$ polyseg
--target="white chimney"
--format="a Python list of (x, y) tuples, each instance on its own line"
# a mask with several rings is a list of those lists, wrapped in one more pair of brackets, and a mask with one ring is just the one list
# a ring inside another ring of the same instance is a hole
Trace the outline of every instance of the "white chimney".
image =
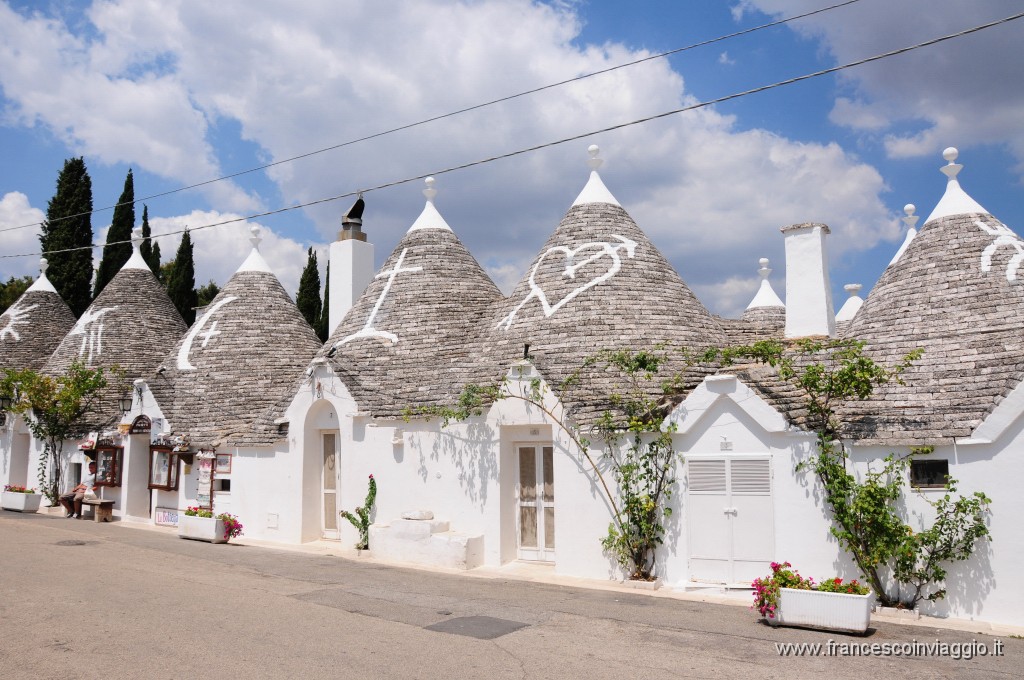
[(374, 246), (366, 241), (366, 235), (361, 230), (364, 202), (361, 196), (342, 218), (342, 229), (338, 234), (338, 240), (330, 244), (329, 253), (330, 270), (329, 285), (328, 335), (332, 334), (346, 314), (354, 305), (374, 276)]
[(849, 297), (836, 315), (836, 322), (851, 321), (862, 306), (865, 301), (858, 295), (863, 285), (855, 283), (844, 285), (844, 290), (848, 292)]
[(832, 302), (825, 237), (831, 231), (827, 225), (818, 223), (802, 223), (781, 228), (785, 238), (786, 264), (786, 314), (785, 337), (790, 338), (813, 336), (835, 336), (835, 319)]

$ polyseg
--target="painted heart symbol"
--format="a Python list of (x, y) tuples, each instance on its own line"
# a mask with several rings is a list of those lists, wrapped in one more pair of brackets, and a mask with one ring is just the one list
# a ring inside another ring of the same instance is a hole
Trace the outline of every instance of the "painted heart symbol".
[[(634, 258), (637, 242), (613, 233), (613, 238), (618, 239), (619, 243), (603, 242), (588, 242), (573, 248), (565, 246), (553, 246), (542, 254), (534, 266), (528, 280), (530, 291), (520, 304), (498, 325), (508, 330), (518, 312), (531, 298), (536, 298), (540, 301), (545, 317), (549, 317), (570, 301), (587, 290), (613, 277), (621, 268), (620, 249), (624, 249), (628, 258)], [(590, 278), (560, 298), (555, 304), (551, 304), (544, 289), (536, 280), (538, 272), (548, 257), (559, 253), (563, 254), (566, 264), (561, 277), (575, 280), (576, 272), (605, 256), (610, 257), (608, 269)], [(587, 251), (595, 251), (585, 257), (577, 258)]]

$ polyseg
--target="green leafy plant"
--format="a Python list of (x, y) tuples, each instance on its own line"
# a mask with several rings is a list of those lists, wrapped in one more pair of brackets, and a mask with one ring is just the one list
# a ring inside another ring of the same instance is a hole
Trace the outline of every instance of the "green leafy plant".
[[(64, 450), (65, 441), (83, 437), (88, 431), (87, 415), (97, 403), (103, 390), (108, 384), (103, 368), (91, 369), (76, 361), (72, 363), (64, 373), (55, 377), (30, 370), (7, 370), (0, 384), (0, 393), (15, 399), (11, 411), (24, 417), (28, 427), (35, 438), (44, 442), (44, 455), (39, 458), (38, 480), (43, 493), (53, 506), (57, 504), (67, 462)], [(116, 366), (109, 371), (118, 376), (123, 374)]]
[(371, 522), (370, 518), (375, 502), (377, 490), (376, 482), (372, 474), (369, 475), (368, 490), (363, 505), (355, 509), (354, 513), (344, 510), (340, 511), (339, 514), (351, 523), (359, 532), (359, 541), (355, 546), (357, 550), (369, 550), (369, 527)]
[(4, 485), (4, 491), (7, 492), (27, 494), (35, 494), (36, 492), (35, 488), (27, 488), (23, 486), (17, 485)]
[(196, 506), (188, 506), (185, 511), (185, 515), (203, 518), (213, 518), (213, 513), (211, 509), (204, 508)]
[(812, 472), (820, 483), (832, 520), (831, 532), (849, 553), (883, 605), (913, 608), (923, 599), (936, 600), (945, 596), (946, 564), (969, 559), (978, 540), (990, 535), (987, 524), (990, 500), (982, 491), (966, 496), (956, 495), (956, 479), (947, 479), (944, 495), (936, 501), (919, 494), (931, 507), (935, 518), (923, 531), (917, 531), (901, 517), (900, 502), (905, 495), (911, 457), (931, 454), (932, 447), (913, 448), (909, 455), (888, 455), (879, 469), (870, 469), (859, 479), (852, 471), (846, 447), (841, 440), (845, 426), (836, 409), (845, 401), (867, 399), (878, 386), (900, 379), (900, 375), (922, 354), (919, 349), (909, 353), (892, 369), (878, 364), (864, 354), (864, 343), (852, 340), (800, 340), (788, 351), (778, 342), (765, 342), (724, 351), (721, 356), (727, 363), (739, 357), (753, 358), (776, 367), (780, 377), (793, 382), (804, 390), (810, 425), (816, 434), (818, 452), (797, 466)]

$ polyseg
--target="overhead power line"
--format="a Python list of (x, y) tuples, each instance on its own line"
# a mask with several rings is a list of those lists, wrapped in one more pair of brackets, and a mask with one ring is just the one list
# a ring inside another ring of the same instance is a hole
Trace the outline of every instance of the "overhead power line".
[[(591, 72), (510, 95), (371, 134), (266, 164), (166, 191), (134, 199), (131, 203), (135, 204), (212, 184), (349, 146), (491, 106), (621, 69), (731, 39), (860, 2), (860, 0), (846, 0), (836, 4), (713, 38), (611, 67)], [(54, 222), (103, 212), (130, 203), (125, 202), (59, 218)], [(40, 226), (42, 221), (0, 229), (1, 232)]]
[[(196, 231), (278, 214), (334, 201), (404, 184), (429, 177), (450, 173), (525, 154), (589, 137), (645, 123), (681, 113), (699, 109), (819, 77), (847, 69), (899, 55), (930, 46), (1024, 18), (1024, 11), (1007, 17), (909, 46), (751, 89), (626, 122), (574, 135), (538, 145), (384, 183), (371, 187), (259, 213), (169, 232), (152, 238), (160, 238), (180, 234), (186, 231)], [(0, 259), (34, 256), (99, 248), (104, 245), (93, 245), (74, 248), (14, 255), (1, 255)], [(116, 243), (128, 243), (131, 241), (121, 241)]]

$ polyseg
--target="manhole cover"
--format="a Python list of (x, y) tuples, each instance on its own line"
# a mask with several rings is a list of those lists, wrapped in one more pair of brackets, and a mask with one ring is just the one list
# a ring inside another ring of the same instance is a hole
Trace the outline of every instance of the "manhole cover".
[(426, 627), (427, 630), (448, 633), (487, 640), (494, 639), (528, 626), (528, 624), (486, 616), (471, 616), (447, 619)]
[(90, 544), (95, 542), (94, 541), (74, 540), (64, 540), (56, 543), (56, 545), (61, 546), (81, 546)]

